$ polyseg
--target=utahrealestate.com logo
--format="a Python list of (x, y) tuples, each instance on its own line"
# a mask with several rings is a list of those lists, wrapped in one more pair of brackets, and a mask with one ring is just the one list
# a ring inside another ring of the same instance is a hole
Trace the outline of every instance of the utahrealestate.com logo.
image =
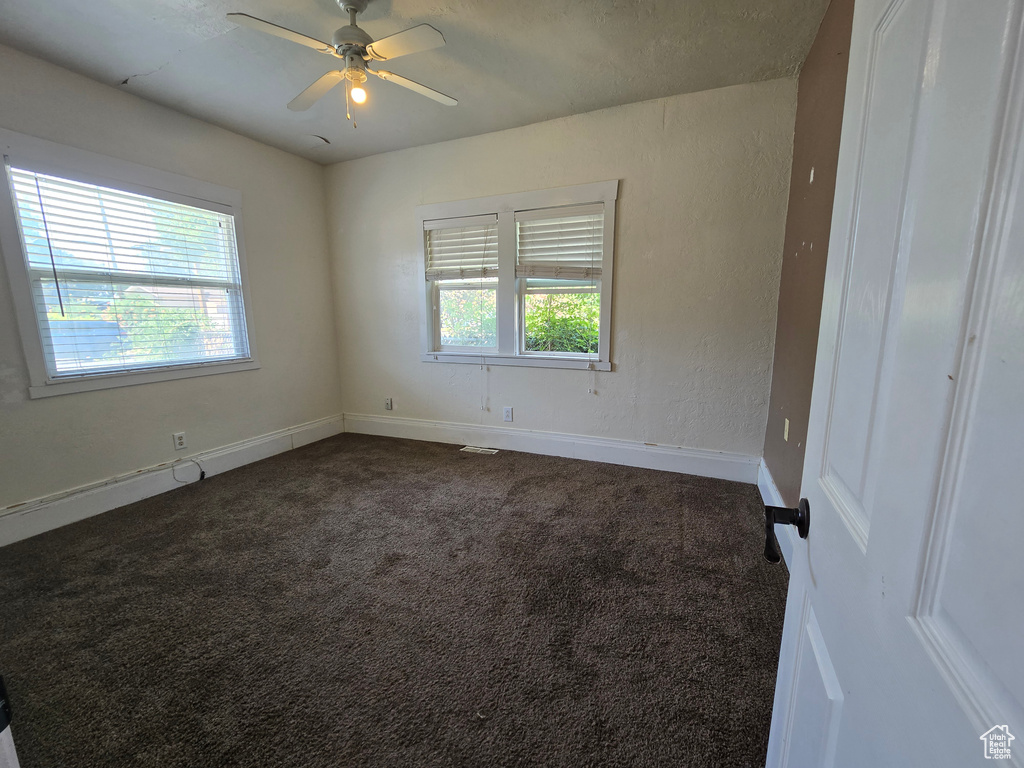
[(1011, 746), (1010, 742), (1016, 738), (1008, 731), (1008, 725), (995, 725), (979, 737), (984, 743), (984, 755), (986, 759), (1007, 760), (1011, 758)]

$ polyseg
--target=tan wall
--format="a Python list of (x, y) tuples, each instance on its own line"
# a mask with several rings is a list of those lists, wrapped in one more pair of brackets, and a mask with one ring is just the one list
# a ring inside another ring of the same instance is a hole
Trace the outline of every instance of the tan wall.
[[(4, 268), (0, 271), (0, 508), (341, 412), (341, 404), (323, 196), (323, 168), (312, 163), (150, 103), (0, 45), (0, 127), (242, 190), (242, 220), (255, 326), (252, 330), (262, 366), (256, 370), (30, 400), (27, 393), (28, 377)], [(172, 450), (171, 433), (185, 430), (189, 447), (184, 453)]]
[[(394, 397), (396, 416), (499, 426), (502, 406), (515, 407), (515, 427), (760, 455), (767, 413), (777, 291), (790, 171), (796, 82), (787, 78), (628, 105), (505, 131), (346, 162), (328, 168), (329, 214), (336, 286), (345, 412), (382, 415), (384, 397)], [(420, 362), (422, 258), (414, 208), (418, 205), (606, 180), (621, 179), (618, 206), (610, 373)]]
[[(787, 504), (795, 506), (799, 499), (826, 261), (829, 241), (853, 14), (853, 0), (832, 0), (799, 79), (792, 173), (781, 278), (769, 414), (763, 452), (765, 462)], [(786, 418), (790, 421), (788, 442), (784, 437)]]

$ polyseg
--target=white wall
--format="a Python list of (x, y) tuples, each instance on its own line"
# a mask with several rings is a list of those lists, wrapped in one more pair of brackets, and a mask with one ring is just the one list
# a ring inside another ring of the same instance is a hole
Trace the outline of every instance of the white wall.
[[(5, 128), (242, 190), (243, 227), (255, 326), (253, 331), (262, 368), (256, 370), (30, 400), (27, 395), (28, 379), (5, 273), (0, 269), (0, 508), (338, 413), (341, 400), (327, 244), (323, 169), (315, 164), (153, 104), (0, 45), (0, 126)], [(184, 453), (171, 448), (171, 432), (186, 431), (189, 447)]]
[[(383, 414), (383, 398), (394, 397), (395, 416), (500, 426), (503, 406), (515, 407), (514, 427), (724, 451), (760, 456), (765, 428), (796, 103), (796, 82), (787, 78), (623, 106), (506, 131), (341, 163), (328, 169), (329, 212), (345, 413)], [(421, 236), (413, 213), (416, 205), (605, 180), (622, 179), (618, 203), (611, 373), (420, 362)]]

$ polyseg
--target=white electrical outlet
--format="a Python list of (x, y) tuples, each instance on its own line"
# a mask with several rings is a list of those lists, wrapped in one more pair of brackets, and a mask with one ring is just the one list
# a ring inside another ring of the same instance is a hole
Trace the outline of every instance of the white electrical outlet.
[(187, 447), (186, 437), (184, 432), (180, 432), (178, 433), (173, 433), (172, 436), (173, 443), (175, 450), (181, 450)]
[(385, 410), (389, 410), (387, 411), (393, 410), (393, 406), (392, 397), (391, 399), (390, 397), (385, 399)]
[(788, 441), (789, 429), (790, 424), (787, 417), (784, 421), (784, 441)]
[(513, 422), (513, 407), (503, 407), (503, 422)]

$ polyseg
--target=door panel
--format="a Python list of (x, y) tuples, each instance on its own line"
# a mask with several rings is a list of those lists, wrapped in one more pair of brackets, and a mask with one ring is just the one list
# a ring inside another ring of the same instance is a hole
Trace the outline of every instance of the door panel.
[[(790, 714), (783, 764), (790, 765), (832, 767), (834, 761), (843, 701), (843, 694), (813, 610), (805, 596), (801, 609), (801, 632), (797, 649), (792, 704), (793, 710)], [(793, 738), (792, 728), (806, 728), (818, 738)]]
[(902, 216), (920, 78), (926, 47), (931, 3), (895, 0), (882, 14), (871, 40), (862, 147), (853, 216), (873, 222), (871, 227), (855, 228), (847, 246), (839, 330), (835, 346), (837, 363), (829, 412), (822, 484), (862, 551), (866, 548), (873, 505), (864, 498), (868, 475), (870, 438), (879, 414), (879, 393), (885, 389), (883, 363), (896, 279)]
[(1011, 105), (1004, 145), (1017, 149), (998, 158), (993, 186), (1001, 203), (990, 212), (988, 231), (982, 244), (974, 303), (964, 328), (961, 382), (953, 412), (948, 451), (934, 515), (930, 522), (918, 603), (911, 622), (976, 729), (986, 731), (1000, 716), (1024, 723), (1024, 668), (1019, 662), (1024, 623), (1019, 596), (1024, 593), (1024, 570), (1007, 570), (1002, 564), (1020, 559), (1020, 542), (1024, 541), (1024, 514), (1016, 481), (1024, 455), (1024, 411), (1020, 406), (1020, 387), (1024, 377), (1024, 264), (1019, 248), (1024, 239), (1024, 155), (1019, 148), (1020, 109), (1024, 99), (1019, 81)]

